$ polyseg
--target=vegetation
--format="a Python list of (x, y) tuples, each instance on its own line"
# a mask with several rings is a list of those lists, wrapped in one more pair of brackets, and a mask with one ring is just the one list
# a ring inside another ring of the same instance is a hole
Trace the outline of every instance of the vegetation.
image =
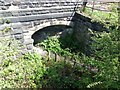
[[(115, 88), (120, 89), (120, 72), (119, 68), (120, 64), (119, 58), (120, 54), (118, 49), (119, 45), (119, 35), (118, 24), (115, 18), (113, 22), (110, 18), (114, 16), (109, 17), (109, 14), (104, 13), (104, 17), (108, 17), (108, 19), (110, 23), (104, 25), (110, 30), (109, 33), (104, 32), (99, 34), (100, 35), (96, 34), (92, 39), (93, 41), (91, 47), (93, 51), (93, 53), (89, 56), (87, 56), (78, 49), (80, 46), (77, 42), (73, 43), (74, 38), (71, 36), (66, 36), (65, 39), (50, 37), (42, 42), (37, 44), (37, 46), (41, 46), (46, 50), (50, 52), (56, 53), (60, 58), (59, 60), (55, 60), (54, 57), (50, 59), (47, 58), (49, 57), (43, 57), (35, 53), (28, 53), (22, 54), (22, 52), (19, 47), (20, 46), (21, 47), (20, 43), (12, 38), (1, 38), (0, 36), (0, 89), (3, 88)], [(96, 17), (97, 11), (92, 15), (100, 22), (103, 24), (106, 18), (101, 17), (100, 17)], [(116, 28), (111, 28), (110, 26), (114, 26)], [(99, 21), (102, 20), (100, 18), (104, 21)], [(103, 12), (98, 12), (101, 13)]]
[[(95, 34), (95, 37), (91, 37), (94, 42), (91, 46), (93, 53), (91, 56), (87, 56), (83, 54), (81, 56), (81, 52), (79, 49), (80, 45), (77, 43), (73, 43), (74, 39), (73, 37), (69, 35), (65, 37), (65, 39), (51, 37), (41, 43), (38, 44), (39, 47), (43, 46), (46, 50), (51, 51), (60, 55), (61, 56), (65, 56), (69, 57), (70, 56), (77, 60), (75, 61), (81, 63), (79, 64), (74, 66), (71, 64), (72, 62), (67, 62), (67, 60), (65, 61), (68, 63), (61, 62), (60, 64), (60, 61), (56, 62), (54, 60), (49, 62), (50, 65), (48, 71), (49, 73), (46, 74), (47, 80), (48, 80), (47, 83), (46, 88), (47, 86), (47, 85), (53, 87), (63, 87), (82, 88), (120, 88), (119, 81), (119, 57), (120, 56), (118, 48), (118, 43), (119, 45), (118, 38), (119, 40), (118, 31), (118, 16), (116, 10), (113, 12), (109, 13), (98, 11), (94, 11), (91, 15), (92, 18), (98, 22), (102, 23), (109, 29), (109, 33), (105, 32)], [(86, 11), (86, 14), (90, 14), (90, 13)]]
[[(41, 57), (38, 55), (34, 53), (28, 53), (24, 55), (21, 55), (19, 48), (19, 45), (17, 41), (13, 39), (11, 41), (11, 38), (5, 38), (7, 39), (0, 38), (0, 89), (3, 88), (25, 88), (32, 87), (30, 88), (35, 88), (38, 86), (34, 83), (36, 82), (40, 82), (39, 81), (39, 78), (42, 77), (45, 70), (45, 67), (42, 63)], [(39, 87), (41, 87), (43, 86), (39, 83)]]
[(91, 17), (93, 21), (96, 21), (102, 23), (108, 28), (114, 29), (119, 27), (117, 27), (118, 25), (118, 18), (119, 20), (117, 8), (118, 5), (116, 4), (110, 4), (109, 11), (104, 12), (106, 11), (93, 10), (92, 12), (92, 9), (88, 8), (86, 8), (85, 13), (87, 15)]
[[(117, 34), (118, 36), (118, 30), (115, 30), (109, 33), (105, 33), (101, 34), (100, 38), (94, 38), (92, 39), (96, 42), (92, 44), (92, 49), (94, 52), (91, 56), (81, 55), (77, 54), (79, 53), (74, 53), (74, 54), (73, 58), (77, 60), (76, 62), (79, 62), (80, 64), (73, 66), (71, 61), (66, 63), (64, 63), (64, 60), (55, 62), (55, 60), (53, 60), (49, 61), (49, 66), (48, 64), (49, 69), (47, 70), (48, 72), (46, 75), (48, 83), (47, 81), (47, 85), (49, 86), (58, 87), (66, 87), (79, 88), (83, 88), (87, 87), (89, 88), (93, 87), (100, 88), (120, 88), (119, 81), (119, 75), (118, 77), (119, 71), (119, 60), (118, 58), (120, 54), (119, 55), (118, 44), (118, 39)], [(68, 57), (73, 55), (73, 52), (69, 52), (72, 51), (66, 48), (64, 49), (63, 50), (60, 44), (59, 39), (54, 38), (50, 38), (41, 43), (41, 45), (44, 45), (45, 49), (50, 51), (55, 52), (62, 56), (66, 56)], [(83, 64), (82, 65), (82, 66), (79, 65)], [(67, 68), (64, 68), (65, 67)], [(63, 71), (64, 70), (66, 71)]]

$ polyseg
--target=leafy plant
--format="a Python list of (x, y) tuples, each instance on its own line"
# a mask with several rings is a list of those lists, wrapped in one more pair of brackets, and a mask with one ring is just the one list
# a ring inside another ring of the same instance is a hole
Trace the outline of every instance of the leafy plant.
[(109, 10), (110, 8), (110, 12), (101, 11), (97, 10), (95, 10), (92, 12), (91, 13), (92, 9), (88, 8), (86, 8), (85, 14), (91, 17), (92, 19), (92, 21), (97, 21), (102, 23), (108, 28), (112, 29), (116, 29), (118, 25), (118, 21), (119, 17), (118, 18), (117, 4), (112, 4), (111, 6), (110, 4)]
[(6, 27), (2, 30), (3, 33), (7, 33), (12, 30), (11, 29), (10, 27)]
[(118, 40), (117, 35), (115, 37), (115, 33), (116, 35), (118, 31), (119, 30), (113, 30), (115, 31), (111, 31), (111, 33), (106, 33), (102, 34), (101, 38), (97, 38), (95, 39), (96, 43), (93, 44), (94, 49), (95, 51), (94, 55), (94, 59), (98, 62), (100, 62), (97, 65), (98, 69), (99, 67), (99, 72), (96, 76), (97, 79), (102, 81), (103, 83), (104, 81), (104, 85), (102, 85), (106, 88), (110, 87), (119, 88), (119, 83), (118, 85), (119, 79), (118, 75), (119, 71), (119, 60), (118, 58), (120, 54), (119, 55), (118, 44)]
[[(106, 13), (95, 11), (94, 11), (92, 15), (94, 16), (97, 21), (104, 23), (107, 28), (111, 29), (109, 33), (104, 32), (95, 35), (96, 36), (92, 38), (93, 41), (91, 47), (94, 53), (90, 56), (86, 56), (86, 55), (81, 53), (78, 42), (73, 42), (74, 40), (73, 36), (69, 36), (69, 35), (64, 38), (59, 38), (49, 37), (46, 41), (45, 39), (42, 43), (38, 43), (37, 46), (44, 47), (45, 50), (53, 52), (63, 57), (65, 56), (66, 58), (60, 58), (60, 60), (56, 61), (53, 58), (48, 61), (46, 57), (42, 57), (39, 55), (35, 53), (27, 53), (24, 55), (21, 54), (22, 50), (18, 47), (21, 46), (19, 42), (12, 38), (5, 38), (7, 37), (1, 38), (0, 36), (0, 89), (3, 88), (115, 88), (120, 89), (120, 74), (119, 65), (120, 67), (119, 55), (120, 57), (119, 48), (119, 35), (118, 24), (116, 20), (117, 18), (115, 12), (110, 13)], [(108, 20), (109, 24), (110, 25), (106, 24), (106, 20)], [(67, 56), (73, 57), (69, 59), (68, 58), (67, 60)], [(110, 26), (114, 26), (116, 28), (110, 28)], [(70, 61), (74, 58), (74, 62)]]
[(63, 49), (61, 46), (62, 43), (60, 42), (59, 38), (51, 37), (47, 38), (49, 39), (43, 41), (43, 42), (37, 44), (36, 46), (39, 46), (44, 48), (45, 50), (53, 52), (63, 56), (66, 55), (70, 55), (72, 54), (68, 51), (71, 49), (67, 48)]
[[(34, 88), (38, 87), (42, 87), (42, 85), (40, 79), (43, 75), (45, 71), (45, 67), (42, 63), (41, 58), (40, 56), (34, 53), (26, 53), (25, 55), (21, 55), (21, 52), (18, 47), (19, 47), (19, 45), (17, 41), (13, 39), (12, 40), (8, 38), (9, 39), (0, 39), (0, 89), (3, 88), (27, 88), (34, 87)], [(19, 58), (18, 56), (19, 54)]]

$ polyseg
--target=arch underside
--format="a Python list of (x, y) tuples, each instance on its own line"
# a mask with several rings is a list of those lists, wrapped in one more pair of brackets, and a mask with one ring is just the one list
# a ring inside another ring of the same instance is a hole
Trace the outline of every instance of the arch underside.
[(63, 20), (52, 19), (54, 20), (49, 20), (40, 24), (33, 27), (34, 28), (29, 29), (29, 35), (31, 36), (36, 32), (46, 27), (60, 25), (70, 26), (73, 27), (74, 25), (75, 24), (71, 21), (67, 21)]
[(72, 31), (73, 23), (74, 22), (68, 21), (57, 21), (59, 20), (55, 21), (51, 23), (52, 22), (47, 22), (39, 25), (35, 27), (37, 29), (34, 29), (34, 31), (31, 36), (32, 40), (33, 38), (34, 44), (35, 44), (51, 36), (62, 36), (66, 34), (66, 32), (70, 32), (69, 31), (71, 32)]

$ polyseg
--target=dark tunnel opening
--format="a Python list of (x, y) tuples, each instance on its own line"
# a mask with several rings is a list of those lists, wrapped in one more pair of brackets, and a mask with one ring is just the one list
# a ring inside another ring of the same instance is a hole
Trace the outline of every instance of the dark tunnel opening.
[(37, 31), (33, 34), (31, 38), (34, 40), (33, 45), (37, 45), (36, 44), (41, 42), (49, 37), (54, 37), (52, 36), (60, 37), (64, 37), (66, 34), (71, 33), (72, 33), (73, 30), (71, 26), (63, 25), (56, 25), (52, 26), (49, 26), (41, 29)]

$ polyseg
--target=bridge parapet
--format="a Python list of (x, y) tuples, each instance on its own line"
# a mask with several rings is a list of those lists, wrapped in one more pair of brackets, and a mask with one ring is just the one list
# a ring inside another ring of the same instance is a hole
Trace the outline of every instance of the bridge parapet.
[[(73, 17), (75, 12), (76, 2), (78, 0), (38, 0), (29, 2), (26, 0), (21, 0), (21, 3), (16, 4), (19, 8), (14, 10), (14, 8), (12, 9), (8, 8), (10, 9), (4, 10), (0, 10), (0, 17), (2, 17), (3, 23), (0, 24), (4, 24), (0, 26), (0, 30), (5, 29), (7, 27), (8, 27), (13, 31), (9, 34), (14, 37), (18, 40), (19, 40), (30, 49), (33, 47), (33, 41), (31, 37), (33, 33), (34, 33), (38, 30), (48, 26), (57, 25), (70, 25), (72, 17)], [(23, 8), (21, 4), (22, 4), (28, 7), (27, 8)], [(8, 6), (9, 8), (9, 4), (5, 6)], [(33, 3), (33, 7), (31, 7), (32, 5)], [(7, 25), (6, 23), (7, 20)]]
[(58, 6), (57, 7), (53, 7), (47, 8), (49, 7), (34, 8), (21, 9), (11, 10), (0, 10), (0, 16), (3, 17), (7, 17), (20, 16), (33, 15), (43, 14), (50, 13), (55, 13), (68, 12), (73, 12), (75, 7), (76, 6), (66, 6), (62, 7)]
[(47, 19), (52, 18), (70, 17), (72, 17), (74, 14), (76, 6), (80, 6), (81, 2), (82, 1), (76, 0), (16, 0), (18, 1), (14, 0), (4, 0), (3, 5), (1, 6), (0, 7), (4, 6), (8, 7), (8, 9), (4, 10), (0, 10), (0, 17), (5, 21), (7, 20), (13, 23), (18, 22), (23, 22), (35, 20)]
[(46, 7), (61, 6), (73, 6), (77, 4), (81, 4), (81, 1), (77, 0), (16, 0), (18, 1), (14, 0), (9, 0), (11, 1), (7, 0), (4, 0), (3, 4), (0, 4), (1, 5), (4, 7), (5, 5), (7, 9), (8, 8), (11, 6), (11, 2), (13, 5), (17, 5), (20, 9), (26, 9), (27, 7), (34, 8)]

